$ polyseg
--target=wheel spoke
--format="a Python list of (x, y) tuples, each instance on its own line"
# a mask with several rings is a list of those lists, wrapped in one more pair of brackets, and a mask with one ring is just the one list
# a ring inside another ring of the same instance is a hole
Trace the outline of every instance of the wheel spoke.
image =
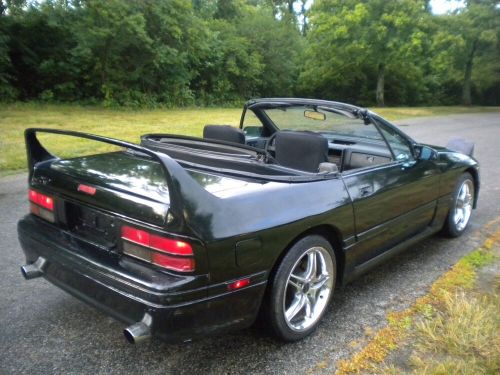
[(300, 312), (306, 303), (307, 298), (305, 295), (301, 294), (301, 295), (295, 297), (290, 307), (286, 310), (285, 314), (286, 318), (289, 322)]
[(466, 184), (465, 183), (459, 193), (459, 197), (462, 201), (464, 199), (467, 194), (467, 191), (468, 189)]
[(313, 251), (308, 254), (308, 261), (307, 266), (304, 277), (306, 281), (310, 282), (316, 275), (317, 269), (317, 259), (316, 252)]
[(306, 318), (312, 318), (313, 310), (313, 301), (309, 297), (305, 297), (305, 314)]
[(469, 193), (468, 193), (465, 198), (465, 201), (464, 201), (466, 205), (470, 205), (472, 202), (472, 195)]
[(302, 289), (298, 283), (299, 282), (297, 282), (290, 277), (289, 282), (288, 280), (288, 285), (290, 285), (296, 289), (298, 291), (302, 290)]
[(311, 285), (310, 288), (310, 289), (314, 290), (318, 290), (322, 288), (327, 282), (329, 280), (329, 276), (327, 275), (321, 275), (316, 282)]
[(290, 279), (293, 279), (295, 284), (299, 283), (303, 283), (307, 281), (306, 280), (304, 277), (297, 275), (293, 273), (291, 274), (290, 275)]

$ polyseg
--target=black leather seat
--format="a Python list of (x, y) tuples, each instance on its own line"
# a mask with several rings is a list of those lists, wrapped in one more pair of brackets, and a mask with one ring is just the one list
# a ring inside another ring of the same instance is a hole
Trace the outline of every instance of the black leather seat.
[(319, 134), (308, 132), (281, 131), (275, 134), (275, 158), (278, 163), (283, 166), (308, 172), (317, 173), (320, 163), (328, 162), (328, 142), (326, 138)]
[(205, 125), (203, 132), (203, 138), (207, 139), (211, 139), (242, 144), (245, 144), (245, 136), (242, 130), (236, 128), (229, 125)]

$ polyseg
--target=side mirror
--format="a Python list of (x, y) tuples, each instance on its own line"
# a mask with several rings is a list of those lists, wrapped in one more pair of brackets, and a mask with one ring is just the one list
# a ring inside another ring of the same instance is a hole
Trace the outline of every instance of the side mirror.
[(262, 135), (263, 127), (261, 126), (247, 126), (243, 128), (243, 133), (244, 131), (245, 136), (252, 137), (261, 137)]
[(415, 151), (415, 155), (418, 160), (436, 160), (438, 156), (438, 155), (437, 151), (430, 147), (426, 145), (415, 145), (414, 147)]

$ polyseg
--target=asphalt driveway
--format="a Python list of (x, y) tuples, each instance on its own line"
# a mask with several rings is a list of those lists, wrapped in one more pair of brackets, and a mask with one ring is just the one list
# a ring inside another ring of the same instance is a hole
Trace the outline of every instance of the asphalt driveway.
[(24, 261), (16, 236), (16, 221), (27, 211), (26, 176), (11, 176), (0, 179), (0, 374), (192, 374), (305, 373), (309, 372), (331, 374), (337, 359), (346, 357), (354, 350), (350, 343), (363, 337), (368, 327), (375, 329), (384, 325), (387, 311), (404, 309), (427, 290), (433, 281), (464, 255), (480, 244), (486, 233), (485, 226), (500, 217), (500, 114), (489, 113), (415, 119), (399, 122), (403, 130), (420, 141), (444, 146), (450, 137), (461, 136), (476, 142), (476, 156), (481, 164), (482, 185), (478, 209), (474, 213), (471, 227), (462, 238), (451, 240), (435, 236), (416, 246), (336, 293), (332, 304), (322, 324), (314, 335), (297, 344), (281, 344), (268, 337), (263, 331), (253, 328), (232, 334), (208, 338), (197, 342), (174, 345), (163, 343), (155, 339), (140, 346), (132, 346), (126, 343), (122, 335), (123, 325), (80, 302), (42, 279), (25, 281), (18, 270)]

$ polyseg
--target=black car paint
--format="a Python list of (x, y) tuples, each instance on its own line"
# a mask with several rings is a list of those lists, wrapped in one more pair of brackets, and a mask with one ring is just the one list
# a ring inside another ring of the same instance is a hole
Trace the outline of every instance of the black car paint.
[[(284, 253), (298, 239), (309, 233), (323, 234), (332, 244), (337, 256), (339, 282), (344, 284), (392, 254), (419, 239), (436, 232), (443, 226), (451, 203), (451, 196), (457, 179), (465, 170), (474, 175), (477, 193), (479, 184), (477, 162), (471, 158), (438, 147), (436, 160), (417, 159), (411, 164), (396, 161), (376, 167), (300, 181), (275, 181), (250, 177), (245, 179), (256, 185), (240, 193), (236, 187), (230, 195), (210, 193), (210, 184), (231, 185), (237, 177), (230, 177), (220, 173), (186, 170), (173, 159), (159, 151), (101, 137), (56, 131), (49, 132), (79, 136), (106, 142), (135, 151), (136, 155), (118, 153), (112, 161), (104, 159), (62, 161), (48, 153), (37, 140), (35, 133), (48, 130), (34, 129), (26, 132), (31, 187), (55, 195), (59, 228), (29, 214), (18, 223), (19, 238), (29, 264), (40, 256), (47, 257), (49, 265), (43, 276), (65, 290), (127, 323), (138, 322), (146, 311), (153, 316), (153, 333), (167, 340), (187, 339), (231, 328), (241, 328), (252, 324), (258, 312), (268, 278)], [(80, 238), (64, 225), (64, 202), (74, 202), (116, 217), (116, 229), (125, 223), (186, 240), (193, 244), (197, 267), (193, 274), (178, 274), (162, 270), (121, 255), (120, 245), (109, 250)], [(106, 163), (106, 168), (129, 168), (130, 157), (145, 168), (154, 169), (154, 177), (163, 175), (168, 187), (162, 187), (160, 176), (156, 182), (155, 194), (135, 188), (125, 173), (113, 181), (102, 181), (107, 177), (90, 175), (85, 166), (89, 163)], [(236, 291), (228, 291), (227, 286), (232, 280), (250, 277), (251, 285)], [(79, 183), (87, 183), (97, 187), (95, 197), (83, 195), (76, 190)], [(357, 107), (335, 103), (343, 109), (362, 113), (366, 117), (381, 121), (377, 116)], [(247, 102), (245, 111), (258, 104), (265, 107), (265, 100)], [(276, 99), (276, 103), (289, 101), (295, 103), (302, 100)], [(368, 195), (359, 188), (370, 186)], [(324, 105), (332, 103), (315, 101)]]

